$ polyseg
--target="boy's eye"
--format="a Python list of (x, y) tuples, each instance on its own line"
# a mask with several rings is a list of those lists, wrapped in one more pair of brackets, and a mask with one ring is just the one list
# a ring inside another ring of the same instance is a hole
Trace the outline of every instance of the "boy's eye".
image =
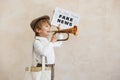
[(48, 27), (50, 26), (45, 26)]
[(46, 27), (48, 27), (47, 25)]

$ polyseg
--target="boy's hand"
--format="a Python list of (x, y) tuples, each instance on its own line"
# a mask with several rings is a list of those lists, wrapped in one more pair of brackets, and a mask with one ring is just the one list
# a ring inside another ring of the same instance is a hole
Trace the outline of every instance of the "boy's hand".
[[(56, 42), (57, 40), (56, 36), (54, 34), (51, 38), (51, 41), (49, 42)], [(60, 29), (60, 24), (56, 27), (59, 32)]]
[(51, 38), (50, 42), (54, 42), (53, 43), (57, 41), (57, 39), (55, 35), (54, 34)]

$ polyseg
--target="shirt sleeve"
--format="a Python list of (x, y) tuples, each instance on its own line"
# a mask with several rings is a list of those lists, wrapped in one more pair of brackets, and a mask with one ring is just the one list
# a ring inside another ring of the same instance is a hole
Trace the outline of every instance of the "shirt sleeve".
[[(62, 41), (58, 41), (53, 43), (53, 47), (61, 47), (61, 46), (63, 42)], [(58, 37), (58, 39), (63, 39), (63, 35), (61, 34), (59, 34)]]
[(53, 49), (53, 44), (51, 42), (47, 44), (44, 46), (42, 44), (39, 40), (35, 40), (34, 45), (34, 49), (37, 57), (41, 56), (39, 55), (47, 56), (47, 55), (51, 49), (52, 47)]

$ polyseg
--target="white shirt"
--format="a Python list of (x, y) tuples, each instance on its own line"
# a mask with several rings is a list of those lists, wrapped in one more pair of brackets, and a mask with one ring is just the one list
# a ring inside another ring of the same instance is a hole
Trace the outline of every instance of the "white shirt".
[[(34, 44), (33, 42), (34, 50), (39, 64), (40, 63), (42, 62), (42, 56), (46, 56), (47, 58), (47, 63), (45, 64), (55, 64), (55, 58), (54, 47), (60, 47), (62, 43), (61, 41), (55, 42), (54, 43), (50, 42), (47, 38), (43, 37), (38, 37), (38, 35), (35, 39)], [(59, 39), (62, 39), (64, 37), (61, 35), (59, 35)]]

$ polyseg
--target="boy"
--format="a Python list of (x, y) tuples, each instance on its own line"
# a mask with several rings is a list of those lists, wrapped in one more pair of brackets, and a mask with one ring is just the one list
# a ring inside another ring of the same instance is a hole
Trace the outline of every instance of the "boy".
[[(40, 67), (42, 66), (41, 59), (42, 61), (42, 56), (44, 56), (48, 59), (47, 60), (46, 66), (51, 67), (51, 80), (54, 80), (54, 68), (55, 60), (54, 47), (58, 47), (61, 46), (62, 42), (58, 41), (60, 42), (56, 42), (57, 40), (55, 36), (51, 36), (53, 37), (49, 40), (48, 41), (48, 37), (50, 34), (50, 27), (51, 29), (50, 17), (48, 15), (44, 15), (44, 16), (38, 18), (32, 21), (31, 24), (30, 23), (32, 29), (35, 33), (35, 40), (33, 44), (34, 49), (35, 53), (35, 54), (37, 58), (38, 63), (37, 66)], [(59, 35), (59, 38), (62, 39), (62, 35)]]

